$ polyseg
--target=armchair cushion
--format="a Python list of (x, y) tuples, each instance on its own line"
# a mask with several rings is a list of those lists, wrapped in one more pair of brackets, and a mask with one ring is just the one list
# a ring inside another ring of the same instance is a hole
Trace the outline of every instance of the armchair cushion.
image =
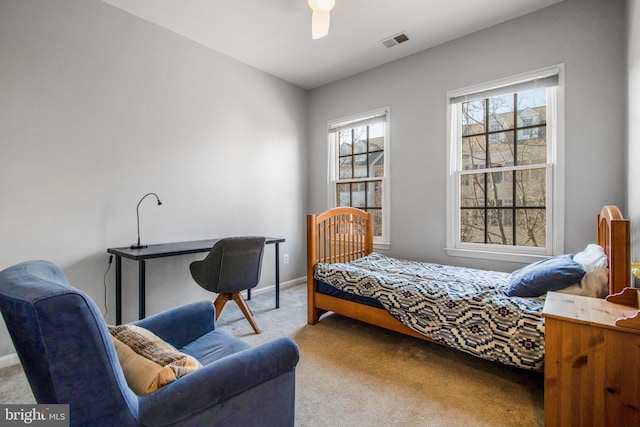
[(251, 346), (245, 342), (238, 339), (232, 335), (224, 331), (218, 330), (214, 330), (202, 336), (180, 349), (181, 352), (188, 354), (194, 357), (204, 365), (207, 365), (229, 355), (234, 354), (240, 351), (250, 348)]
[(173, 370), (168, 366), (162, 366), (138, 354), (129, 347), (113, 336), (111, 338), (116, 350), (117, 355), (128, 385), (138, 395), (144, 395), (150, 393), (171, 382), (175, 381), (176, 376)]
[(138, 354), (162, 366), (168, 366), (174, 371), (176, 379), (194, 371), (202, 366), (198, 360), (192, 356), (180, 352), (174, 347), (150, 331), (136, 325), (124, 325), (114, 326), (110, 325), (108, 327), (111, 334)]

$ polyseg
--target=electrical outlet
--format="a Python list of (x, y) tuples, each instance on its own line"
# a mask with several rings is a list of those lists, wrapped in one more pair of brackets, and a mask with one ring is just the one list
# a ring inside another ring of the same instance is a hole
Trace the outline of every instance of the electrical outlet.
[(288, 264), (289, 262), (289, 254), (284, 254), (283, 257), (283, 262), (284, 264)]

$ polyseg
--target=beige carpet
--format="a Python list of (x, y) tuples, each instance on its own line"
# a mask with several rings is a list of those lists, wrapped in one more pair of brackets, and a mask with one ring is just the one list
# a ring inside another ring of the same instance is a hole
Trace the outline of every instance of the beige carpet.
[[(282, 335), (291, 336), (300, 347), (301, 358), (297, 368), (296, 401), (296, 426), (503, 426), (543, 426), (543, 378), (540, 374), (485, 361), (448, 348), (374, 327), (336, 315), (325, 315), (316, 326), (306, 325), (306, 286), (300, 285), (281, 290), (281, 309), (275, 310), (273, 294), (269, 293), (255, 296), (249, 303), (263, 332), (256, 336), (233, 302), (227, 304), (219, 320), (219, 327), (254, 345)], [(33, 398), (20, 367), (0, 369), (0, 403), (34, 403)]]

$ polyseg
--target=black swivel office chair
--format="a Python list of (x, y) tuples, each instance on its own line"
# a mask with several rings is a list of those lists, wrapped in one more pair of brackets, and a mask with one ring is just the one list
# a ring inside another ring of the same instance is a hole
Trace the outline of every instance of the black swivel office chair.
[(193, 279), (203, 288), (219, 294), (214, 303), (217, 319), (227, 301), (234, 300), (238, 305), (256, 333), (261, 333), (254, 319), (251, 311), (240, 292), (255, 287), (259, 282), (265, 242), (265, 237), (233, 237), (222, 239), (216, 242), (205, 259), (191, 263), (190, 268)]

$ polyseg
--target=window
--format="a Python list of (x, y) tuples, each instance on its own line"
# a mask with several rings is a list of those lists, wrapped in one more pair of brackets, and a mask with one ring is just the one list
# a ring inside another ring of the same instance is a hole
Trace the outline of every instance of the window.
[(388, 184), (388, 150), (389, 146), (388, 129), (388, 109), (386, 108), (328, 122), (329, 136), (329, 206), (353, 206), (372, 213), (373, 223), (374, 244), (378, 246), (389, 245)]
[(562, 106), (561, 87), (563, 67), (557, 66), (476, 87), (448, 93), (450, 126), (449, 135), (447, 244), (451, 255), (529, 262), (545, 256), (561, 253), (563, 248), (563, 185)]

